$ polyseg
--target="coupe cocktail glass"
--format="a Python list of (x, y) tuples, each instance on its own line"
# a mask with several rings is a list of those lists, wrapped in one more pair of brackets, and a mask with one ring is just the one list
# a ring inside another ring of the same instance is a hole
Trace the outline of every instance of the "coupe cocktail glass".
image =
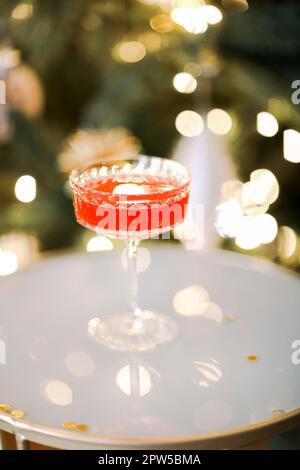
[(171, 340), (177, 335), (177, 324), (170, 316), (141, 308), (137, 302), (138, 285), (137, 278), (137, 247), (141, 239), (154, 238), (183, 223), (188, 201), (190, 182), (189, 172), (184, 166), (174, 161), (157, 157), (138, 156), (133, 158), (118, 160), (106, 160), (72, 172), (70, 176), (76, 220), (83, 226), (105, 236), (124, 239), (127, 252), (127, 268), (131, 286), (129, 307), (124, 312), (104, 313), (89, 322), (89, 333), (99, 342), (113, 349), (133, 351), (144, 351)]

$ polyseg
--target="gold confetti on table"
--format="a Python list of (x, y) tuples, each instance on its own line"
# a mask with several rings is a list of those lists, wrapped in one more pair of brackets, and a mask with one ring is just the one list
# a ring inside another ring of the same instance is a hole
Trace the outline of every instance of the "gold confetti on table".
[(0, 411), (8, 413), (11, 411), (11, 406), (8, 404), (0, 404)]
[(64, 422), (63, 425), (63, 427), (66, 429), (74, 429), (76, 428), (76, 424), (72, 422), (66, 421), (68, 422)]
[(73, 422), (68, 421), (63, 423), (63, 427), (66, 429), (76, 430), (77, 431), (86, 431), (88, 429), (88, 425), (84, 424), (77, 424)]
[(224, 316), (224, 320), (230, 322), (235, 320), (235, 316), (232, 314), (227, 314), (225, 315)]
[(89, 427), (85, 424), (80, 424), (76, 425), (76, 430), (79, 431), (86, 431), (88, 428)]
[(254, 355), (248, 355), (247, 358), (248, 361), (253, 362), (258, 360), (259, 359), (258, 356)]
[(25, 416), (25, 412), (23, 410), (13, 409), (11, 412), (11, 416), (14, 418), (19, 419)]

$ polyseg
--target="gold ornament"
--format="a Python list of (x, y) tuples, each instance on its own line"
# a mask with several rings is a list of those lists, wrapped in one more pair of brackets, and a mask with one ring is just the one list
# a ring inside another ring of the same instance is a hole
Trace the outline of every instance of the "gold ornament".
[(74, 133), (66, 142), (58, 160), (59, 166), (62, 171), (69, 172), (77, 168), (87, 164), (91, 164), (96, 161), (103, 160), (113, 157), (118, 158), (124, 158), (134, 156), (137, 154), (140, 148), (140, 143), (138, 139), (129, 133), (128, 129), (120, 128), (113, 129), (104, 129), (98, 130), (81, 129)]
[(36, 72), (29, 66), (22, 64), (10, 70), (7, 77), (7, 102), (11, 107), (20, 111), (30, 118), (34, 118), (40, 115), (43, 111), (45, 98), (42, 84)]
[(247, 10), (249, 7), (247, 0), (222, 0), (222, 5), (226, 8), (232, 11), (238, 12), (242, 12)]

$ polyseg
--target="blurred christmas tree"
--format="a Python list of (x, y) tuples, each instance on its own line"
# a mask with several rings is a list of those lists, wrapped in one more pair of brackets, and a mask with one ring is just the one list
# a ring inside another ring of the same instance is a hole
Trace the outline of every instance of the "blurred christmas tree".
[[(94, 153), (91, 157), (120, 153), (120, 137), (123, 150), (138, 151), (138, 140), (146, 154), (169, 156), (179, 134), (188, 135), (175, 125), (176, 116), (185, 109), (205, 113), (212, 108), (224, 108), (234, 120), (232, 130), (226, 137), (243, 180), (248, 180), (251, 172), (257, 168), (266, 168), (274, 172), (280, 184), (281, 196), (271, 209), (279, 223), (299, 230), (298, 203), (300, 195), (298, 166), (283, 159), (282, 133), (285, 128), (300, 129), (299, 109), (290, 102), (291, 82), (296, 79), (300, 46), (298, 39), (298, 21), (300, 6), (296, 0), (276, 1), (252, 0), (247, 14), (231, 15), (224, 5), (245, 7), (245, 0), (205, 2), (219, 9), (207, 10), (207, 16), (190, 15), (187, 9), (205, 4), (200, 0), (34, 0), (27, 2), (2, 0), (0, 7), (0, 32), (3, 46), (21, 50), (22, 63), (9, 69), (1, 67), (7, 103), (11, 113), (0, 112), (3, 132), (0, 136), (0, 166), (1, 170), (0, 203), (0, 233), (17, 229), (38, 235), (43, 249), (56, 248), (69, 245), (79, 229), (74, 222), (70, 198), (64, 186), (65, 177), (60, 168), (69, 169), (72, 158), (64, 142), (79, 128), (95, 128), (101, 145), (93, 144), (91, 136), (87, 137)], [(27, 205), (16, 199), (14, 189), (17, 179), (23, 175), (32, 175), (37, 183), (37, 197)], [(280, 131), (272, 138), (264, 138), (256, 131), (256, 115), (262, 111), (273, 113), (279, 123)], [(81, 134), (70, 140), (71, 145), (87, 145)], [(182, 76), (172, 85), (175, 74), (183, 72), (190, 75)]]

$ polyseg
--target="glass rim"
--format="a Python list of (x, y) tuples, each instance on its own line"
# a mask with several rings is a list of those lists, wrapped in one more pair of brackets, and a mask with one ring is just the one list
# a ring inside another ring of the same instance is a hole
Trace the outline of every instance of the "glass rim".
[(88, 170), (99, 167), (111, 164), (114, 162), (123, 162), (137, 161), (141, 158), (145, 158), (148, 160), (155, 159), (169, 162), (173, 165), (181, 169), (183, 175), (186, 175), (186, 181), (178, 185), (175, 189), (163, 191), (161, 190), (150, 194), (153, 195), (167, 195), (181, 192), (190, 186), (192, 179), (191, 173), (186, 166), (179, 162), (163, 157), (140, 154), (132, 156), (126, 157), (111, 157), (106, 160), (100, 160), (89, 163), (77, 169), (72, 170), (69, 176), (69, 179), (72, 190), (78, 190), (98, 196), (111, 196), (117, 199), (128, 197), (133, 198), (138, 201), (145, 199), (146, 194), (131, 195), (113, 194), (111, 192), (103, 191), (87, 187), (85, 184), (81, 184), (78, 180), (81, 174)]

